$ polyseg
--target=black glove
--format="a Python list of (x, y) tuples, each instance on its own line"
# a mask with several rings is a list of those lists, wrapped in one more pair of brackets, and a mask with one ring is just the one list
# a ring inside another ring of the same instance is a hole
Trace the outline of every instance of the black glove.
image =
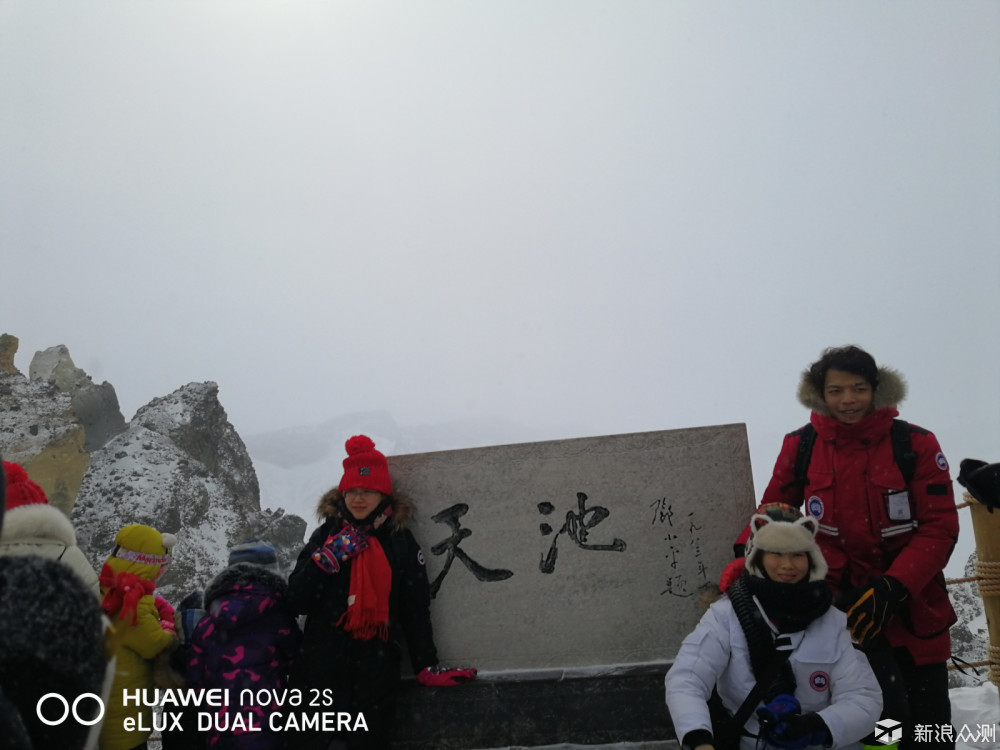
[(685, 734), (682, 741), (681, 746), (684, 750), (695, 750), (700, 747), (704, 746), (715, 747), (717, 746), (710, 731), (703, 729), (696, 729)]
[(833, 743), (828, 727), (823, 720), (816, 712), (801, 713), (799, 702), (791, 695), (779, 695), (766, 706), (758, 709), (757, 714), (760, 725), (760, 731), (769, 743), (785, 750), (801, 750), (809, 745), (821, 745)]
[(959, 483), (966, 488), (973, 497), (987, 507), (991, 514), (995, 508), (1000, 508), (1000, 463), (988, 464), (981, 460), (966, 458), (961, 461), (958, 479)]
[(771, 735), (773, 741), (786, 750), (798, 750), (810, 745), (832, 745), (832, 738), (828, 728), (821, 716), (813, 711), (803, 714), (785, 715), (776, 729)]
[(848, 625), (854, 640), (860, 645), (864, 646), (881, 633), (883, 629), (901, 605), (908, 597), (908, 593), (904, 586), (894, 577), (886, 575), (872, 580), (870, 586), (857, 589), (858, 595), (847, 611)]

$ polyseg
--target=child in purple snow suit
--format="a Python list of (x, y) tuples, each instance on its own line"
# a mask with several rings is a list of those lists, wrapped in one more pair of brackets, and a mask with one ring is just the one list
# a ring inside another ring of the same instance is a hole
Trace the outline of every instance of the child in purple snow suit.
[[(257, 540), (250, 540), (231, 550), (229, 567), (217, 576), (205, 591), (206, 616), (198, 623), (191, 640), (192, 656), (186, 671), (187, 684), (193, 688), (228, 689), (229, 705), (203, 710), (214, 711), (206, 745), (213, 750), (277, 750), (282, 746), (283, 734), (271, 730), (270, 715), (283, 709), (275, 705), (273, 692), (286, 688), (288, 670), (300, 639), (300, 632), (294, 616), (287, 607), (285, 580), (276, 573), (277, 564), (273, 547)], [(255, 698), (241, 700), (241, 692), (248, 689)], [(269, 693), (271, 701), (262, 699)]]

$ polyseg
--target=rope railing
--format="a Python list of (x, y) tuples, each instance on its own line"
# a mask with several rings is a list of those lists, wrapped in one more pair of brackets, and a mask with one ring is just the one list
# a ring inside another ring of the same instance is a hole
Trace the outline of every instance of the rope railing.
[(976, 578), (978, 582), (979, 592), (982, 597), (1000, 595), (1000, 561), (978, 561), (975, 566), (977, 574)]
[(972, 576), (970, 577), (954, 579), (946, 579), (946, 585), (955, 585), (965, 583), (974, 582), (979, 580), (979, 576)]
[(975, 563), (973, 576), (945, 580), (948, 586), (974, 582), (982, 599), (989, 632), (988, 660), (968, 663), (954, 657), (948, 668), (961, 670), (965, 667), (988, 667), (988, 680), (1000, 687), (1000, 513), (990, 513), (985, 506), (966, 492), (962, 503), (956, 504), (957, 509), (970, 508), (976, 541), (977, 562)]

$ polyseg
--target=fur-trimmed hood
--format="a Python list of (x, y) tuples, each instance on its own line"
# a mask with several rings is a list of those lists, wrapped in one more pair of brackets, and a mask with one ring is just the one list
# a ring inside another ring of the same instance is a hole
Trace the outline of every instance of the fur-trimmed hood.
[[(386, 524), (391, 533), (396, 533), (403, 529), (415, 513), (415, 507), (412, 500), (404, 494), (394, 491), (390, 498), (393, 511)], [(332, 518), (346, 521), (342, 509), (344, 505), (344, 496), (336, 486), (323, 495), (318, 503), (317, 514), (322, 521)]]
[[(896, 408), (907, 396), (907, 385), (905, 379), (901, 373), (891, 368), (885, 367), (879, 367), (877, 371), (879, 383), (874, 393), (873, 404), (875, 410), (888, 407)], [(825, 416), (831, 416), (827, 407), (822, 393), (816, 390), (809, 375), (807, 368), (801, 375), (797, 392), (797, 398), (802, 405), (812, 411)]]
[(22, 542), (32, 540), (41, 540), (54, 542), (69, 547), (77, 546), (75, 531), (69, 518), (57, 508), (50, 505), (41, 504), (20, 505), (7, 511), (3, 527), (0, 533), (0, 543)]
[(100, 585), (97, 573), (77, 545), (75, 531), (69, 518), (56, 507), (40, 504), (28, 504), (7, 510), (5, 523), (0, 534), (0, 555), (35, 555), (58, 560), (73, 569), (83, 582), (96, 596), (100, 597)]

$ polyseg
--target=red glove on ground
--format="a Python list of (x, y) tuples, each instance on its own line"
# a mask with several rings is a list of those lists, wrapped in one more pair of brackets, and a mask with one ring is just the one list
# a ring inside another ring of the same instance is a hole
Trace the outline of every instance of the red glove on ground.
[(444, 687), (457, 685), (474, 679), (477, 673), (476, 668), (444, 668), (437, 666), (423, 668), (416, 676), (417, 681), (423, 686), (434, 687)]

